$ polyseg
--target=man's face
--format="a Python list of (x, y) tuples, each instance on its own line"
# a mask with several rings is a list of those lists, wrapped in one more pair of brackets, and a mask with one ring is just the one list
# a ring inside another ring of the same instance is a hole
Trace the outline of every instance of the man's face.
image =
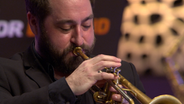
[(49, 53), (49, 56), (43, 56), (45, 57), (49, 57), (49, 59), (52, 59), (51, 63), (52, 63), (55, 69), (59, 70), (63, 73), (69, 74), (70, 73), (83, 61), (80, 57), (75, 57), (73, 53), (72, 52), (74, 47), (79, 46), (83, 48), (86, 53), (91, 50), (94, 44), (94, 39), (93, 18), (93, 14), (90, 2), (89, 0), (49, 0), (51, 9), (51, 14), (48, 16), (46, 18), (43, 25), (43, 28), (41, 28), (41, 33), (40, 38), (37, 39), (39, 44), (39, 48), (42, 54), (44, 51), (48, 51), (45, 53)]

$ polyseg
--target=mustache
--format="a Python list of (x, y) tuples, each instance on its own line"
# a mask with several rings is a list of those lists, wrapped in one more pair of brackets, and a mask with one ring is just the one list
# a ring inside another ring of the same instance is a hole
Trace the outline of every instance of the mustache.
[[(84, 45), (84, 44), (80, 46), (83, 50), (87, 56), (90, 56), (91, 52), (91, 48), (86, 45)], [(74, 48), (77, 47), (79, 47), (73, 44), (71, 45), (64, 50), (63, 53), (65, 55), (70, 52), (73, 52)]]

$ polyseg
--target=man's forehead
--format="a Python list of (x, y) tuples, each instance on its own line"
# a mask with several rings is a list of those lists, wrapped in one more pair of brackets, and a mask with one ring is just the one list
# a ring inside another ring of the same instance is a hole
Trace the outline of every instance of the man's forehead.
[[(89, 1), (90, 0), (48, 0), (51, 2), (50, 5), (51, 11), (51, 15), (58, 19), (70, 19), (75, 17), (75, 18), (79, 17), (83, 18), (83, 19), (88, 17), (89, 16), (93, 18), (93, 13), (91, 5)], [(79, 1), (78, 4), (75, 4), (75, 2), (76, 2)], [(52, 2), (53, 1), (55, 2)]]
[(88, 8), (92, 8), (90, 0), (48, 0), (49, 2), (49, 7), (52, 9), (56, 8), (55, 9), (59, 7), (61, 10), (61, 8), (65, 10), (65, 8), (66, 8), (79, 7), (74, 9), (77, 9), (83, 7), (85, 7), (87, 10), (87, 6)]
[[(63, 24), (68, 23), (77, 24), (76, 21), (69, 19), (64, 19), (60, 20), (56, 20), (58, 24)], [(81, 20), (82, 23), (86, 21), (90, 20), (94, 18), (94, 15), (92, 14), (88, 16)]]

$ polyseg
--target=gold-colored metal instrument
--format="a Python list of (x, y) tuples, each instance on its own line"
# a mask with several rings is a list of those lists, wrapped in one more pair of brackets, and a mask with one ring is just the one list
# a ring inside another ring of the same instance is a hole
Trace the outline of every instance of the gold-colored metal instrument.
[(183, 103), (184, 103), (184, 81), (180, 73), (178, 68), (177, 68), (176, 64), (174, 64), (175, 62), (169, 57), (168, 56), (165, 60), (166, 72), (166, 76), (167, 78), (170, 82), (174, 95)]
[(183, 104), (184, 102), (184, 80), (179, 71), (179, 66), (172, 58), (173, 55), (176, 54), (177, 54), (178, 47), (179, 49), (182, 44), (184, 40), (184, 36), (180, 38), (175, 42), (175, 43), (173, 47), (164, 55), (164, 64), (166, 68), (165, 67), (166, 71), (165, 69), (166, 73), (166, 76), (170, 83), (174, 94)]
[[(134, 103), (133, 99), (128, 96), (125, 92), (126, 91), (130, 90), (130, 91), (134, 97), (135, 96), (142, 104), (182, 104), (178, 99), (171, 95), (161, 95), (157, 97), (156, 97), (153, 99), (150, 98), (134, 86), (126, 79), (121, 75), (117, 72), (119, 72), (118, 70), (112, 73), (114, 73), (114, 74), (119, 76), (118, 83), (116, 81), (110, 80), (107, 81), (109, 85), (110, 85), (116, 89), (130, 104), (134, 104)], [(106, 100), (107, 95), (108, 97), (109, 92), (105, 92), (99, 91), (94, 93), (94, 97), (95, 101), (100, 103), (107, 104), (114, 104), (112, 100), (110, 99)], [(75, 55), (80, 56), (86, 60), (87, 59), (89, 59), (89, 57), (84, 54), (81, 47), (76, 47), (73, 52)], [(126, 88), (129, 90), (124, 90), (124, 89), (118, 86), (118, 84), (120, 84)], [(107, 71), (105, 72), (109, 72), (109, 69), (106, 68)], [(109, 88), (105, 89), (108, 90), (108, 89)]]

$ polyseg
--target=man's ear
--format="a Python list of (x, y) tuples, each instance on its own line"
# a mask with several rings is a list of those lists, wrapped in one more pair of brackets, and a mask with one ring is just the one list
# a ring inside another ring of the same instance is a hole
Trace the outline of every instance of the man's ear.
[(29, 23), (31, 29), (35, 36), (37, 35), (39, 30), (37, 29), (39, 29), (38, 20), (34, 15), (29, 12), (27, 14), (27, 19)]

